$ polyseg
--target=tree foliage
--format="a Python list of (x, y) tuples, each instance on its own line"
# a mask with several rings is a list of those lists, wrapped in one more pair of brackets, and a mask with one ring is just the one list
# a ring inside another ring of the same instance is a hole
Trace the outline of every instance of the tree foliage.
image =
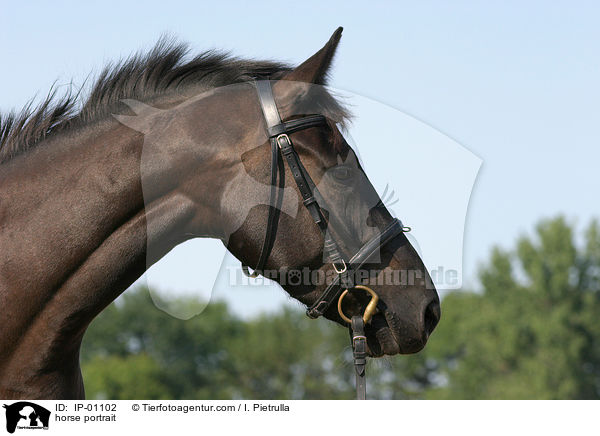
[[(573, 229), (563, 217), (540, 222), (533, 236), (520, 238), (512, 252), (495, 248), (480, 274), (481, 290), (477, 292), (457, 291), (448, 294), (442, 301), (442, 320), (425, 350), (416, 355), (371, 360), (368, 370), (369, 394), (371, 398), (397, 399), (410, 398), (516, 399), (547, 398), (600, 398), (600, 227), (593, 221), (577, 244)], [(309, 320), (301, 310), (289, 310), (245, 320), (234, 317), (223, 303), (211, 303), (200, 315), (185, 321), (171, 317), (155, 307), (145, 287), (129, 291), (95, 320), (85, 337), (82, 352), (82, 365), (88, 398), (143, 399), (216, 399), (239, 398), (266, 399), (348, 399), (354, 396), (354, 384), (348, 330), (325, 320)], [(181, 299), (178, 304), (199, 304), (192, 299)]]
[(438, 388), (431, 387), (424, 395), (428, 398), (460, 398), (553, 399), (598, 398), (600, 394), (600, 289), (598, 280), (600, 268), (600, 241), (598, 224), (593, 221), (585, 233), (584, 242), (578, 249), (574, 239), (573, 230), (563, 217), (542, 221), (536, 228), (535, 236), (520, 238), (513, 253), (494, 248), (489, 263), (479, 272), (483, 291), (479, 293), (456, 292), (443, 299), (443, 321), (427, 352), (439, 365), (438, 371), (447, 382)]

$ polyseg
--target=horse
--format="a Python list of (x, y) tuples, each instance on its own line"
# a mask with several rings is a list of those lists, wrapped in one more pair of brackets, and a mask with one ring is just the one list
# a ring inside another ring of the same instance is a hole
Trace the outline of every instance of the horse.
[[(188, 46), (164, 37), (147, 53), (139, 52), (102, 70), (86, 97), (68, 92), (58, 97), (55, 88), (38, 106), (0, 117), (0, 397), (8, 399), (83, 399), (85, 394), (79, 359), (80, 343), (91, 321), (154, 264), (180, 243), (197, 237), (219, 239), (241, 263), (279, 283), (290, 296), (311, 308), (332, 285), (324, 280), (291, 280), (287, 272), (307, 270), (337, 280), (347, 270), (366, 272), (349, 287), (368, 282), (379, 298), (365, 326), (366, 353), (374, 357), (421, 351), (440, 318), (440, 301), (423, 263), (403, 232), (384, 229), (398, 226), (370, 182), (342, 131), (351, 114), (324, 85), (343, 31), (340, 26), (320, 50), (296, 67), (273, 61), (246, 60), (212, 50), (190, 58)], [(341, 315), (361, 313), (370, 296), (359, 292), (349, 292), (339, 310), (331, 303), (320, 311), (329, 320), (347, 326)], [(302, 123), (301, 128), (273, 136), (267, 115), (269, 101), (257, 97), (257, 84), (268, 82), (273, 102), (285, 128)], [(400, 283), (380, 280), (387, 272), (414, 271), (417, 279)], [(288, 139), (300, 167), (276, 159)], [(352, 256), (368, 243), (374, 258), (352, 265)], [(393, 150), (381, 148), (381, 159), (395, 159)], [(309, 188), (298, 185), (302, 178), (313, 180)], [(332, 253), (339, 255), (333, 262), (328, 256)]]

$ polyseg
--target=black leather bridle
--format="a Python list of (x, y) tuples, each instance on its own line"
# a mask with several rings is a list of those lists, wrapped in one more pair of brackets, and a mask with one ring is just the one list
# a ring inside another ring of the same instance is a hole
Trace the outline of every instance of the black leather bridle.
[(244, 272), (255, 278), (264, 268), (273, 246), (280, 209), (276, 207), (277, 185), (277, 178), (280, 167), (280, 153), (285, 157), (302, 197), (302, 201), (324, 236), (324, 254), (337, 273), (334, 279), (311, 306), (307, 308), (307, 315), (312, 318), (319, 318), (332, 305), (344, 290), (353, 287), (352, 273), (362, 268), (372, 255), (388, 242), (399, 234), (408, 230), (398, 219), (393, 219), (383, 231), (368, 241), (348, 261), (344, 258), (336, 242), (327, 230), (327, 223), (323, 212), (315, 197), (315, 185), (295, 150), (289, 135), (295, 132), (313, 127), (325, 125), (327, 121), (323, 115), (310, 115), (284, 122), (282, 121), (273, 96), (271, 83), (268, 79), (254, 82), (257, 90), (271, 146), (271, 174), (270, 205), (264, 242), (254, 272), (250, 274), (247, 266), (243, 266)]
[[(357, 399), (366, 399), (366, 382), (365, 378), (366, 360), (366, 338), (363, 326), (368, 323), (375, 310), (378, 298), (374, 291), (365, 286), (355, 285), (353, 277), (355, 271), (360, 270), (378, 250), (396, 236), (411, 229), (403, 226), (400, 220), (394, 218), (383, 231), (368, 241), (348, 261), (344, 258), (336, 242), (327, 230), (327, 219), (315, 197), (316, 187), (294, 148), (289, 135), (301, 130), (324, 125), (328, 122), (323, 115), (310, 115), (284, 122), (282, 121), (275, 102), (270, 80), (255, 81), (255, 83), (271, 146), (271, 173), (269, 210), (265, 237), (255, 269), (251, 274), (247, 265), (241, 266), (249, 277), (254, 277), (263, 272), (274, 243), (280, 211), (276, 204), (278, 189), (284, 187), (277, 185), (278, 173), (283, 171), (283, 164), (280, 159), (280, 153), (285, 157), (302, 197), (302, 201), (324, 236), (324, 254), (337, 273), (334, 279), (306, 311), (308, 317), (315, 318), (322, 316), (333, 303), (338, 299), (338, 311), (341, 317), (350, 324), (352, 332), (352, 341), (356, 379)], [(349, 290), (357, 288), (371, 293), (372, 299), (365, 309), (364, 315), (347, 318), (342, 311), (342, 300)], [(283, 176), (279, 176), (279, 185), (283, 184)]]

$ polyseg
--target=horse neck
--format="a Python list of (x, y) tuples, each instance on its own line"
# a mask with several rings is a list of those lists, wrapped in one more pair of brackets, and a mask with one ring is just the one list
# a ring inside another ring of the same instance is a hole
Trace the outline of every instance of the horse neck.
[[(141, 170), (144, 140), (143, 135), (114, 121), (109, 121), (70, 135), (53, 139), (0, 166), (0, 301), (3, 309), (0, 313), (3, 334), (0, 338), (0, 372), (15, 369), (26, 375), (25, 368), (31, 368), (31, 378), (42, 368), (47, 371), (55, 365), (65, 365), (56, 355), (78, 355), (79, 343), (87, 325), (98, 313), (141, 275), (147, 268), (179, 243), (188, 238), (186, 227), (197, 213), (195, 203), (177, 188), (177, 180), (173, 180), (174, 169), (163, 163), (154, 167), (146, 163), (149, 180), (155, 183), (145, 201)], [(181, 178), (185, 176), (180, 166), (175, 173)], [(146, 153), (147, 162), (152, 161)]]

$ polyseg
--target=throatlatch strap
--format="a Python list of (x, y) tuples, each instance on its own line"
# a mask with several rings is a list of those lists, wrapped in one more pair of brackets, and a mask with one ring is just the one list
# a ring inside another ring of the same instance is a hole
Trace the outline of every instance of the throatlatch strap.
[[(281, 211), (276, 206), (277, 187), (276, 183), (277, 179), (279, 163), (279, 148), (274, 138), (269, 134), (271, 147), (271, 172), (270, 189), (269, 208), (265, 238), (261, 250), (258, 261), (252, 273), (250, 273), (247, 265), (242, 265), (242, 270), (247, 276), (255, 278), (259, 273), (263, 271), (273, 246), (276, 232), (275, 229)], [(271, 86), (269, 81), (255, 82), (258, 92), (259, 99), (268, 132), (274, 126), (281, 125), (281, 120), (274, 99)]]

